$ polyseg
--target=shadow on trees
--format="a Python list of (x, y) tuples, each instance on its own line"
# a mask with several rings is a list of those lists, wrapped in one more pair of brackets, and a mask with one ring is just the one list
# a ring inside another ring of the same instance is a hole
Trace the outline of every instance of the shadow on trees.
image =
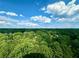
[(29, 53), (31, 54), (24, 55), (23, 58), (45, 58), (45, 55), (44, 54), (36, 53)]

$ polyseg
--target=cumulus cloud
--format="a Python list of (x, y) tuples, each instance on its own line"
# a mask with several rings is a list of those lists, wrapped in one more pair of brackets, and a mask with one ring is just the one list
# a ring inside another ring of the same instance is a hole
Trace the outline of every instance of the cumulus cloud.
[(51, 22), (51, 18), (49, 18), (45, 16), (32, 16), (31, 18), (32, 20), (42, 22), (46, 23), (50, 23)]
[(0, 11), (0, 14), (5, 14), (9, 16), (18, 16), (18, 14), (17, 14), (13, 12), (12, 12)]
[(24, 28), (31, 27), (35, 27), (39, 26), (39, 24), (31, 22), (32, 21), (20, 20), (14, 19), (4, 16), (0, 16), (0, 27), (4, 28), (2, 27), (6, 28), (4, 27), (15, 28)]
[(24, 17), (21, 13), (20, 15), (14, 12), (10, 12), (4, 11), (0, 11), (0, 14), (6, 14), (8, 16), (19, 16)]
[(13, 12), (6, 12), (6, 15), (11, 16), (17, 16), (19, 15)]
[(79, 5), (74, 3), (77, 1), (75, 0), (70, 1), (67, 5), (66, 5), (64, 1), (60, 1), (52, 4), (49, 4), (45, 9), (46, 11), (44, 12), (49, 13), (55, 15), (61, 16), (64, 15), (68, 17), (75, 15), (77, 15), (78, 14), (79, 16)]
[(21, 13), (19, 16), (24, 17)]

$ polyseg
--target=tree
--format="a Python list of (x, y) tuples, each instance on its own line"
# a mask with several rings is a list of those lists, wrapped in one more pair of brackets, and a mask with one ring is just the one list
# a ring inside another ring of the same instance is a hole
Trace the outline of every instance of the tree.
[(57, 58), (58, 56), (59, 58), (63, 57), (63, 52), (61, 47), (59, 43), (60, 42), (55, 41), (52, 46), (52, 51), (54, 52), (54, 56), (52, 56)]

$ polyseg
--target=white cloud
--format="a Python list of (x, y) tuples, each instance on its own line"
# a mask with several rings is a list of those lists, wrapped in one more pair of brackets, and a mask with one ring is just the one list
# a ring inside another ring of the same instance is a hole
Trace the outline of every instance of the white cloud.
[(13, 12), (12, 12), (0, 11), (0, 14), (5, 14), (9, 16), (18, 16), (18, 14), (17, 14)]
[(6, 12), (6, 15), (11, 16), (17, 16), (19, 15), (13, 12)]
[(65, 15), (69, 17), (75, 15), (79, 14), (79, 5), (75, 4), (76, 0), (73, 0), (71, 1), (66, 5), (64, 1), (57, 2), (52, 4), (49, 4), (45, 9), (47, 10), (44, 12), (49, 13), (55, 15), (59, 15), (60, 16)]
[(4, 16), (0, 16), (0, 29), (2, 27), (3, 28), (7, 27), (12, 28), (24, 28), (31, 27), (35, 27), (39, 26), (39, 24), (31, 22), (32, 21), (20, 20), (14, 19)]
[[(4, 24), (6, 26), (11, 25), (15, 26), (15, 25), (18, 21), (11, 18), (6, 17), (4, 16), (0, 16), (0, 22), (1, 28)], [(15, 24), (14, 25), (14, 23), (15, 23)]]
[(21, 22), (17, 23), (17, 25), (22, 26), (29, 26), (33, 27), (36, 26), (40, 26), (38, 24), (30, 22)]
[(3, 24), (7, 22), (4, 21), (0, 20), (0, 24)]
[(22, 26), (32, 26), (30, 27), (34, 26), (32, 27), (36, 26), (40, 26), (36, 23), (34, 23), (26, 20), (22, 20), (18, 22), (17, 25)]
[(51, 19), (45, 16), (32, 16), (31, 19), (35, 21), (43, 22), (46, 23), (50, 23), (51, 21)]
[[(13, 19), (8, 17), (2, 16), (0, 16), (0, 28), (72, 28), (70, 27), (74, 28), (78, 28), (79, 26), (78, 27), (79, 23), (74, 22), (73, 20), (78, 20), (79, 18), (79, 17), (77, 18), (78, 17), (74, 18), (55, 18), (59, 20), (55, 23), (53, 22), (52, 24), (48, 23), (50, 24), (43, 24), (45, 25), (41, 24), (35, 23), (31, 21), (27, 20), (29, 21), (25, 20), (21, 20)], [(69, 20), (72, 19), (72, 22)], [(67, 21), (68, 21), (68, 22), (67, 23)], [(64, 23), (63, 24), (63, 22), (64, 22)]]
[(25, 17), (21, 14), (20, 15), (21, 17)]
[(0, 11), (0, 15), (1, 14), (7, 13), (4, 11)]
[(66, 22), (70, 23), (68, 22), (72, 23), (70, 22), (74, 23), (78, 23), (79, 21), (79, 17), (77, 16), (73, 17), (68, 18), (70, 17), (66, 18), (57, 18), (56, 21), (59, 22), (63, 22), (68, 23)]
[(8, 16), (16, 16), (25, 17), (21, 14), (18, 14), (14, 12), (10, 12), (4, 11), (0, 11), (0, 14), (6, 14)]

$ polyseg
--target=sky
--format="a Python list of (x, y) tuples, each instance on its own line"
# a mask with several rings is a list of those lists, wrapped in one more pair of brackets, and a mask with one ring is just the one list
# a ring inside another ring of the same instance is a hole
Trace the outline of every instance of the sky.
[(0, 0), (0, 28), (79, 28), (79, 0)]

